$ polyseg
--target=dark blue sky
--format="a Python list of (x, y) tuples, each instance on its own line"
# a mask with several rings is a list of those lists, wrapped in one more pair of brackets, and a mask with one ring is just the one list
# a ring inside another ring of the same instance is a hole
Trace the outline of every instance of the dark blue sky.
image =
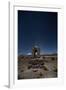
[(32, 52), (32, 47), (36, 45), (40, 48), (41, 54), (52, 53), (57, 53), (57, 13), (55, 12), (45, 12), (29, 11), (23, 11), (19, 10), (18, 13), (18, 54), (22, 54), (24, 55)]

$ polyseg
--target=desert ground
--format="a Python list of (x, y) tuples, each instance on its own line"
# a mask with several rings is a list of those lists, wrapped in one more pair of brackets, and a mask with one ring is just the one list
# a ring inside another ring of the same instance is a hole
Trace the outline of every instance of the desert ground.
[(57, 60), (57, 56), (56, 55), (54, 56), (55, 55), (47, 56), (49, 55), (45, 56), (42, 56), (42, 55), (39, 57), (35, 58), (29, 55), (27, 56), (22, 56), (22, 55), (18, 57), (18, 80), (24, 79), (28, 79), (41, 78), (56, 78), (57, 76), (58, 69), (57, 68), (57, 62), (58, 64)]

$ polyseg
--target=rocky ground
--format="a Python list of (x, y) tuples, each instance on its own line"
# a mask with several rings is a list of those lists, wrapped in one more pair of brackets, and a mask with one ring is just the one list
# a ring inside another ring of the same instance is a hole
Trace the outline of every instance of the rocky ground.
[(57, 77), (57, 59), (51, 59), (47, 60), (49, 59), (38, 57), (40, 58), (33, 58), (29, 56), (21, 56), (19, 57), (18, 58), (18, 77), (19, 81), (21, 79), (26, 79), (39, 78), (53, 78)]

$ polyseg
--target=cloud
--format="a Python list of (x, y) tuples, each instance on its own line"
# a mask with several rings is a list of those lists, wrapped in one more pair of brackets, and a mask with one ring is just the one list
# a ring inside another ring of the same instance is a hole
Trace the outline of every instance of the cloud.
[(27, 55), (31, 55), (30, 51), (28, 54), (27, 52)]

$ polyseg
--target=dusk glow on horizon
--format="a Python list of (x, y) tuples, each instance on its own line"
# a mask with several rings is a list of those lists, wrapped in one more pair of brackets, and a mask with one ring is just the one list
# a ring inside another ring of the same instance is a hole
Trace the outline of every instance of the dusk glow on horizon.
[(40, 53), (43, 54), (53, 53), (57, 53), (57, 18), (58, 18), (57, 16), (57, 12), (47, 12), (31, 11), (26, 11), (18, 10), (18, 55), (31, 55), (32, 51), (32, 49), (35, 45), (39, 47), (40, 49)]

